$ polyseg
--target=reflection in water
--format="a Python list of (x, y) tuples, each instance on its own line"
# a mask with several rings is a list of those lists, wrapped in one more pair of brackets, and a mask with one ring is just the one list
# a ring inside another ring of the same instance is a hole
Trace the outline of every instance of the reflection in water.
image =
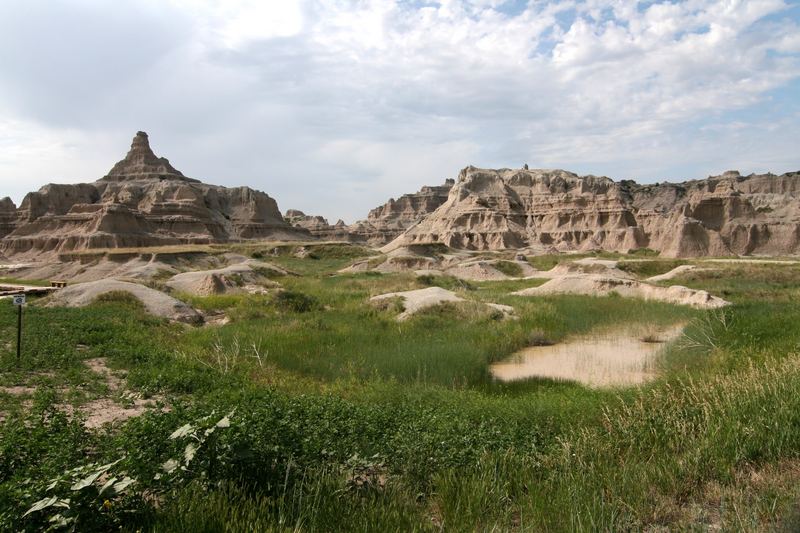
[(684, 325), (677, 325), (656, 332), (655, 337), (659, 342), (653, 342), (652, 335), (642, 335), (630, 330), (606, 332), (600, 335), (580, 337), (555, 345), (529, 347), (518, 352), (505, 361), (493, 364), (490, 368), (493, 376), (500, 381), (511, 381), (535, 377), (575, 381), (594, 387), (636, 385), (655, 378), (656, 355), (664, 347), (664, 343), (679, 337)]

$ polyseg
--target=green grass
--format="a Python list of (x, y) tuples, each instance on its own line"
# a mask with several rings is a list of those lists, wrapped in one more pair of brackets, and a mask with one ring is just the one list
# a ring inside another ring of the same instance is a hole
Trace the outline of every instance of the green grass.
[[(275, 301), (246, 298), (241, 309), (228, 309), (238, 320), (220, 328), (192, 330), (183, 335), (184, 350), (203, 355), (212, 344), (256, 346), (261, 353), (268, 353), (270, 363), (286, 370), (318, 379), (331, 380), (347, 378), (367, 379), (375, 377), (408, 383), (415, 382), (448, 385), (482, 383), (486, 378), (488, 365), (527, 345), (530, 330), (546, 330), (555, 341), (570, 333), (578, 333), (619, 322), (672, 323), (694, 315), (690, 310), (662, 304), (613, 298), (530, 298), (507, 296), (502, 287), (486, 284), (484, 290), (457, 290), (463, 297), (479, 301), (505, 303), (514, 306), (521, 318), (517, 320), (500, 320), (484, 306), (446, 306), (425, 311), (402, 323), (395, 321), (396, 315), (367, 304), (369, 296), (397, 290), (397, 277), (354, 276), (347, 278), (323, 278), (315, 281), (299, 278), (283, 280), (288, 292), (279, 294), (273, 300), (290, 297), (303, 305), (284, 306)], [(233, 305), (234, 297), (211, 297), (216, 308), (220, 301)], [(198, 298), (193, 303), (206, 307)]]
[[(13, 359), (13, 345), (0, 344), (1, 384), (37, 384), (39, 391), (25, 400), (0, 396), (6, 422), (0, 422), (0, 529), (33, 531), (45, 528), (54, 508), (20, 517), (36, 501), (48, 495), (72, 498), (68, 515), (82, 532), (120, 529), (151, 531), (406, 531), (530, 530), (537, 531), (772, 529), (796, 525), (800, 478), (800, 303), (800, 268), (786, 266), (722, 265), (716, 271), (690, 272), (678, 282), (723, 295), (736, 304), (720, 313), (615, 297), (517, 297), (509, 292), (540, 284), (541, 280), (461, 283), (447, 276), (419, 278), (409, 274), (330, 275), (350, 261), (343, 250), (334, 248), (327, 257), (299, 259), (286, 254), (273, 259), (304, 275), (279, 277), (285, 292), (261, 296), (237, 295), (190, 299), (193, 306), (226, 312), (232, 321), (224, 326), (189, 328), (149, 317), (137, 303), (116, 296), (83, 309), (53, 309), (32, 305), (26, 311), (27, 352), (21, 366)], [(687, 338), (667, 349), (658, 379), (638, 389), (596, 389), (539, 378), (504, 385), (490, 380), (487, 365), (529, 344), (534, 334), (550, 341), (625, 324), (664, 325), (688, 321)], [(113, 368), (128, 369), (127, 386), (137, 392), (165, 395), (172, 409), (136, 418), (113, 430), (89, 432), (59, 412), (63, 388), (98, 393), (80, 362), (102, 354)], [(436, 307), (400, 324), (397, 309), (371, 306), (371, 295), (441, 285), (476, 303)], [(128, 493), (113, 495), (71, 491), (66, 482), (47, 488), (55, 478), (86, 462), (107, 463), (118, 460), (111, 472), (137, 480)], [(514, 306), (519, 320), (500, 320), (477, 302), (497, 302)], [(187, 455), (187, 443), (194, 443), (191, 465), (165, 477), (161, 464)], [(11, 338), (15, 319), (11, 306), (0, 306), (0, 338)], [(196, 437), (169, 437), (187, 423)], [(231, 411), (230, 426), (213, 424)]]
[(22, 279), (10, 277), (0, 277), (0, 285), (4, 284), (21, 285), (36, 286), (40, 286), (45, 287), (50, 286), (50, 280), (34, 280)]
[(640, 278), (646, 278), (666, 273), (677, 267), (689, 263), (684, 260), (649, 259), (640, 261), (620, 261), (618, 265), (619, 269), (636, 275)]
[(601, 259), (622, 259), (626, 257), (625, 255), (611, 252), (591, 252), (593, 253), (559, 254), (527, 255), (526, 259), (532, 266), (538, 270), (548, 270), (561, 263), (570, 262), (589, 257)]
[(796, 265), (788, 265), (770, 264), (766, 265), (746, 264), (725, 264), (716, 263), (701, 265), (706, 270), (694, 271), (689, 271), (673, 281), (694, 288), (703, 288), (726, 299), (737, 302), (744, 301), (780, 301), (784, 302), (795, 301), (800, 293), (800, 267)]
[(496, 269), (510, 277), (520, 277), (524, 274), (521, 266), (514, 262), (501, 260), (496, 262), (492, 264), (492, 267)]

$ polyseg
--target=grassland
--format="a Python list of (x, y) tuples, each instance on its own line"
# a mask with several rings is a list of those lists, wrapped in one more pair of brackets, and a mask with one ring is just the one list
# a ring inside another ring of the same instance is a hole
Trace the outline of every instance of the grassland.
[[(0, 343), (0, 386), (30, 387), (28, 395), (0, 394), (0, 529), (38, 531), (58, 524), (85, 532), (115, 529), (154, 531), (496, 531), (655, 530), (661, 529), (794, 530), (800, 525), (800, 302), (800, 269), (790, 265), (717, 265), (714, 270), (690, 272), (676, 282), (712, 291), (735, 303), (724, 311), (701, 312), (677, 306), (617, 298), (564, 297), (528, 298), (508, 295), (539, 280), (465, 283), (447, 277), (419, 278), (412, 275), (333, 274), (364, 251), (332, 247), (316, 251), (316, 258), (298, 259), (290, 249), (267, 258), (296, 274), (275, 278), (285, 289), (284, 295), (222, 296), (190, 299), (197, 308), (222, 311), (232, 320), (226, 325), (192, 329), (149, 317), (135, 300), (111, 297), (82, 309), (27, 308), (24, 358), (16, 362), (13, 343)], [(488, 365), (527, 345), (625, 323), (661, 325), (688, 321), (686, 340), (667, 349), (659, 379), (641, 388), (610, 390), (536, 379), (503, 385), (490, 379)], [(81, 361), (101, 356), (127, 375), (127, 388), (142, 396), (163, 398), (170, 410), (155, 410), (115, 428), (91, 432), (64, 410), (104, 394), (103, 386)], [(503, 320), (475, 303), (434, 308), (400, 324), (394, 320), (398, 309), (371, 307), (370, 295), (440, 284), (472, 301), (514, 305), (520, 320)], [(15, 316), (10, 305), (0, 305), (0, 339), (12, 339)], [(672, 262), (655, 260), (639, 270), (648, 275), (670, 270)], [(37, 502), (52, 504), (22, 517)], [(555, 257), (539, 259), (537, 265), (555, 264)], [(115, 480), (100, 494), (100, 481)], [(92, 484), (79, 483), (98, 473)]]

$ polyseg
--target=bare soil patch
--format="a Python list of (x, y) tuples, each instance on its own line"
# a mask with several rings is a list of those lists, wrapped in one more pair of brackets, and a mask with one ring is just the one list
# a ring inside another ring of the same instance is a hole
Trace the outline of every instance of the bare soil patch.
[(94, 358), (84, 362), (91, 371), (103, 377), (110, 391), (119, 396), (122, 402), (115, 401), (110, 398), (99, 398), (91, 401), (81, 406), (80, 410), (86, 417), (84, 424), (88, 429), (97, 429), (108, 423), (118, 423), (134, 417), (140, 416), (148, 410), (157, 408), (161, 398), (153, 398), (145, 399), (130, 391), (124, 389), (125, 382), (123, 373), (113, 371), (108, 367), (106, 358)]

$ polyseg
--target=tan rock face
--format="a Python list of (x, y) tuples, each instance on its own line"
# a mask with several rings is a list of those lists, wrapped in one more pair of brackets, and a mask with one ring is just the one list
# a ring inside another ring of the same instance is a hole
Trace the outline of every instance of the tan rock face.
[(148, 135), (140, 130), (135, 136), (132, 142), (131, 148), (124, 159), (116, 163), (109, 173), (102, 179), (112, 181), (119, 181), (134, 178), (181, 179), (188, 181), (197, 181), (186, 177), (172, 166), (166, 158), (158, 158), (150, 148)]
[(454, 248), (485, 250), (528, 247), (545, 251), (602, 250), (625, 252), (639, 248), (650, 248), (672, 257), (719, 255), (790, 254), (800, 252), (800, 173), (741, 176), (735, 170), (719, 176), (677, 184), (639, 185), (630, 181), (615, 182), (605, 177), (581, 176), (561, 170), (491, 170), (466, 167), (444, 203), (420, 222), (407, 230), (386, 248), (426, 243), (443, 243)]
[(416, 193), (406, 194), (397, 199), (391, 199), (385, 204), (370, 211), (366, 220), (358, 221), (347, 229), (362, 240), (371, 244), (380, 245), (388, 243), (428, 215), (432, 213), (448, 199), (448, 194), (456, 181), (448, 178), (442, 186), (426, 186)]
[(359, 242), (365, 242), (360, 236), (350, 231), (350, 227), (340, 220), (334, 225), (330, 225), (327, 219), (318, 215), (307, 215), (300, 210), (290, 209), (285, 212), (284, 219), (295, 227), (308, 231), (311, 235), (320, 239), (334, 241)]
[(10, 198), (7, 197), (0, 199), (0, 239), (15, 229), (16, 223), (16, 206)]
[(307, 215), (299, 210), (291, 209), (286, 212), (285, 219), (298, 228), (306, 229), (313, 235), (322, 239), (384, 245), (397, 237), (410, 227), (432, 212), (446, 201), (455, 180), (449, 179), (441, 186), (424, 186), (419, 192), (403, 195), (397, 200), (391, 199), (385, 204), (370, 211), (367, 218), (348, 225), (342, 220), (331, 226), (324, 217)]
[(204, 184), (184, 176), (172, 167), (166, 159), (156, 157), (150, 149), (146, 133), (138, 132), (125, 158), (114, 166), (107, 176), (94, 183), (73, 185), (51, 184), (26, 196), (10, 223), (9, 206), (0, 202), (0, 253), (8, 256), (18, 254), (32, 255), (44, 252), (64, 252), (95, 248), (137, 247), (162, 245), (222, 242), (244, 239), (309, 239), (309, 233), (285, 223), (274, 200), (266, 194), (246, 187), (230, 188)]

